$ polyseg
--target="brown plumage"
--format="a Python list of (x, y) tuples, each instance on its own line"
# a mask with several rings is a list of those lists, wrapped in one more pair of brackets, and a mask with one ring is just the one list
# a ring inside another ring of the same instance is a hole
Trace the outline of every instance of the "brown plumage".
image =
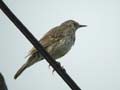
[[(50, 31), (46, 33), (44, 37), (39, 41), (49, 54), (55, 59), (57, 59), (65, 55), (71, 48), (75, 41), (75, 33), (78, 28), (82, 27), (86, 27), (86, 25), (81, 25), (75, 21), (73, 20), (69, 20), (56, 27), (50, 30)], [(27, 61), (17, 72), (14, 77), (15, 79), (27, 68), (35, 63), (44, 59), (41, 54), (39, 54), (37, 50), (33, 47), (30, 51), (28, 55), (26, 56), (30, 56), (29, 57)]]

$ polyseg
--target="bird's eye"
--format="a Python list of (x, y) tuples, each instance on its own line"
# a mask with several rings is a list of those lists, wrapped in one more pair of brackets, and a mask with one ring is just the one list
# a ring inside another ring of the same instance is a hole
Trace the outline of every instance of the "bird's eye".
[(80, 25), (77, 23), (73, 23), (75, 27), (78, 27)]

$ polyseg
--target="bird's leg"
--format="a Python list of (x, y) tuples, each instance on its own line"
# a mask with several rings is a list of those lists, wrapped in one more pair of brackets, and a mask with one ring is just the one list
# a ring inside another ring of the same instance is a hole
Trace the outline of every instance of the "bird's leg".
[(48, 67), (50, 70), (51, 65), (49, 63)]
[[(60, 66), (61, 66), (61, 63), (57, 61), (56, 64)], [(53, 67), (52, 74), (53, 74), (55, 70)]]
[(57, 62), (58, 65), (64, 70), (65, 70), (64, 67), (63, 65), (62, 67), (60, 62)]
[[(61, 63), (57, 61), (57, 63), (55, 63), (63, 69), (61, 70), (64, 70), (65, 72), (64, 66), (61, 66)], [(50, 70), (51, 65), (49, 63), (48, 67)], [(53, 67), (52, 74), (53, 74), (55, 70)]]
[(57, 61), (56, 60), (56, 64), (60, 66), (61, 66), (61, 63)]
[(55, 70), (55, 69), (53, 69), (52, 72), (53, 75)]
[[(62, 69), (63, 70), (65, 71), (64, 66), (61, 66), (61, 64), (62, 63), (58, 62), (57, 63)], [(54, 73), (55, 70), (53, 69), (52, 73)]]

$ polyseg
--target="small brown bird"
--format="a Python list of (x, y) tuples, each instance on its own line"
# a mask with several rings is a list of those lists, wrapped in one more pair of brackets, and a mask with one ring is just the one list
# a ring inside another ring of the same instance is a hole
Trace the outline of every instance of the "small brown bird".
[[(66, 21), (60, 25), (53, 28), (48, 32), (46, 33), (44, 37), (40, 40), (39, 41), (49, 54), (55, 59), (57, 59), (65, 55), (71, 48), (74, 44), (75, 40), (75, 33), (78, 28), (82, 27), (86, 27), (86, 25), (81, 25), (77, 22), (73, 20), (70, 20)], [(27, 61), (17, 72), (14, 77), (16, 79), (25, 69), (29, 67), (35, 63), (44, 59), (44, 57), (33, 47), (30, 51), (28, 55), (26, 56), (30, 56), (29, 57)]]

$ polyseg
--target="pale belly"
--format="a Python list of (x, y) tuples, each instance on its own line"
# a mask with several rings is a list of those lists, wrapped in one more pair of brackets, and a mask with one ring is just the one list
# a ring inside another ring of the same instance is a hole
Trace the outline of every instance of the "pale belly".
[(48, 53), (55, 59), (57, 59), (63, 56), (70, 50), (73, 45), (75, 40), (71, 40), (70, 37), (67, 37), (61, 40), (57, 43), (54, 44), (47, 48)]

